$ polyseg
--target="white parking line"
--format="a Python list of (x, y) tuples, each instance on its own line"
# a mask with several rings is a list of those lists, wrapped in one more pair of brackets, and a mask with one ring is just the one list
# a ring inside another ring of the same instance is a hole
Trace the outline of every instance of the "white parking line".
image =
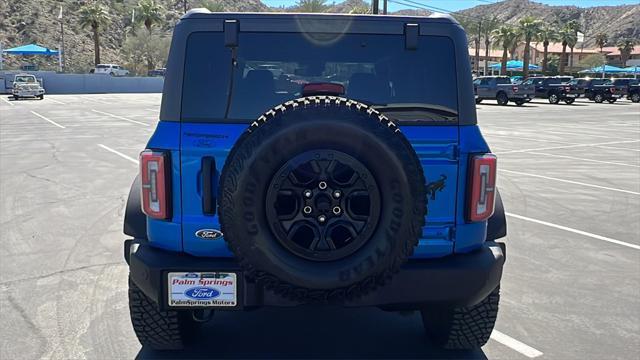
[(67, 104), (58, 100), (53, 99), (49, 97), (45, 98), (49, 101), (53, 101), (52, 102), (64, 105), (65, 105)]
[(623, 141), (607, 142), (601, 143), (581, 144), (560, 146), (537, 148), (526, 149), (512, 150), (499, 153), (499, 154), (516, 153), (520, 152), (541, 151), (548, 150), (561, 149), (581, 147), (596, 147), (602, 145), (608, 145), (628, 143), (635, 143), (640, 142), (640, 140), (626, 140), (628, 141)]
[(11, 106), (14, 106), (14, 104), (7, 99), (3, 97), (1, 97), (1, 99)]
[(490, 127), (493, 129), (506, 129), (513, 132), (520, 133), (533, 133), (537, 134), (544, 133), (556, 134), (565, 135), (575, 135), (580, 136), (601, 138), (616, 139), (631, 140), (635, 140), (635, 138), (622, 137), (618, 136), (610, 136), (590, 134), (584, 133), (580, 133), (569, 131), (562, 131), (548, 130), (546, 124), (543, 129), (539, 129), (529, 130), (525, 129), (521, 130), (515, 130), (511, 128), (506, 127), (494, 126)]
[(534, 138), (524, 137), (520, 136), (510, 135), (495, 134), (485, 130), (485, 131), (482, 132), (488, 136), (486, 137), (503, 137), (515, 140), (524, 140), (540, 142), (545, 142), (558, 143), (568, 145), (577, 145), (581, 143), (570, 142), (558, 140), (553, 140)]
[(63, 126), (49, 119), (38, 113), (34, 111), (29, 111), (33, 114), (56, 126), (60, 128), (65, 129), (65, 126)]
[(623, 166), (640, 168), (640, 165), (636, 165), (623, 163), (606, 161), (591, 159), (576, 157), (563, 155), (559, 155), (540, 152), (527, 152), (528, 154), (532, 154), (552, 157), (572, 159), (581, 161), (599, 163), (615, 165)]
[(102, 144), (96, 144), (100, 147), (123, 158), (132, 162), (136, 164), (137, 165), (138, 164), (138, 160), (131, 157), (116, 150)]
[(576, 229), (556, 224), (519, 215), (507, 212), (504, 212), (507, 216), (543, 225), (570, 232), (588, 237), (595, 239), (612, 243), (632, 248), (640, 251), (640, 245), (633, 244), (618, 240), (599, 235)]
[(640, 152), (640, 149), (625, 148), (621, 147), (605, 146), (597, 146), (597, 147), (606, 149), (621, 150), (631, 151), (636, 152)]
[(635, 195), (640, 195), (640, 192), (636, 192), (628, 190), (621, 189), (608, 187), (569, 180), (545, 176), (541, 175), (522, 172), (502, 169), (498, 169), (498, 171), (503, 172), (526, 176), (534, 177), (561, 182), (590, 187), (619, 192)]
[(145, 126), (149, 126), (148, 124), (134, 120), (124, 117), (109, 113), (100, 111), (98, 110), (92, 109), (92, 111), (97, 113), (109, 116), (115, 118), (119, 119), (133, 123)]
[(490, 337), (492, 339), (516, 351), (529, 358), (535, 358), (544, 354), (538, 350), (527, 345), (513, 338), (494, 329)]
[(149, 108), (147, 108), (143, 110), (145, 110), (154, 112), (158, 112), (159, 111), (159, 107), (158, 109)]

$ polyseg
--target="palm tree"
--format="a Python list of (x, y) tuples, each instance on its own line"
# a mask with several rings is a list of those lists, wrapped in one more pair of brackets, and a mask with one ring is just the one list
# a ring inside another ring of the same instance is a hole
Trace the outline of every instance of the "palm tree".
[(626, 66), (626, 63), (630, 56), (632, 51), (634, 50), (634, 46), (635, 44), (633, 40), (627, 39), (623, 39), (617, 43), (618, 50), (620, 51), (621, 61), (623, 67)]
[(515, 36), (509, 50), (511, 60), (516, 59), (516, 50), (522, 39), (522, 33), (516, 28)]
[(491, 38), (492, 31), (496, 29), (499, 26), (500, 22), (496, 17), (494, 17), (482, 23), (482, 32), (484, 37), (485, 53), (484, 74), (487, 75), (488, 71), (488, 65), (489, 54), (491, 42), (492, 36)]
[(81, 7), (79, 12), (80, 18), (80, 26), (83, 28), (91, 27), (94, 43), (94, 62), (96, 66), (100, 63), (100, 42), (99, 33), (100, 29), (106, 26), (110, 21), (110, 19), (107, 7), (98, 2), (92, 2), (94, 3), (89, 3)]
[(312, 13), (325, 12), (327, 9), (326, 0), (297, 0), (296, 7), (299, 12)]
[(513, 27), (508, 25), (504, 25), (492, 31), (491, 35), (494, 41), (502, 46), (503, 52), (501, 60), (501, 67), (500, 74), (502, 75), (506, 74), (507, 69), (508, 49), (512, 46), (513, 42), (517, 42), (518, 35), (517, 30)]
[[(136, 23), (143, 23), (148, 32), (149, 37), (151, 37), (152, 31), (152, 27), (157, 24), (161, 24), (164, 20), (164, 16), (166, 12), (165, 8), (154, 0), (140, 0), (136, 9)], [(149, 71), (155, 68), (153, 57), (150, 50), (147, 53), (147, 68)]]
[(475, 24), (477, 23), (469, 23), (465, 29), (468, 35), (472, 37), (473, 39), (475, 51), (474, 58), (474, 69), (477, 73), (479, 69), (480, 51), (480, 38), (482, 33), (481, 28), (481, 23)]
[(569, 27), (565, 26), (559, 32), (559, 38), (562, 43), (562, 52), (560, 60), (559, 69), (559, 74), (564, 76), (565, 68), (565, 64), (568, 64), (567, 54), (566, 53), (566, 49), (569, 44), (575, 44), (577, 41), (577, 36), (575, 32)]
[(526, 16), (519, 20), (519, 30), (523, 37), (525, 42), (523, 62), (523, 77), (527, 77), (529, 73), (530, 49), (530, 44), (536, 37), (538, 33), (541, 26), (541, 21), (532, 16)]
[(554, 27), (547, 25), (543, 25), (539, 30), (537, 37), (539, 40), (543, 42), (543, 46), (544, 50), (543, 53), (543, 57), (542, 72), (546, 73), (548, 69), (548, 47), (550, 43), (557, 40), (558, 36), (556, 31)]
[(570, 20), (566, 25), (566, 26), (574, 35), (569, 40), (567, 44), (570, 49), (569, 67), (572, 68), (573, 66), (573, 56), (574, 48), (577, 42), (577, 34), (580, 30), (580, 24), (575, 20)]
[(137, 22), (143, 23), (148, 32), (151, 33), (152, 27), (153, 25), (162, 23), (166, 12), (165, 8), (154, 0), (140, 0), (136, 9)]
[(608, 37), (606, 33), (597, 33), (595, 37), (595, 42), (596, 44), (600, 49), (601, 54), (603, 51), (603, 47), (607, 44), (608, 40)]

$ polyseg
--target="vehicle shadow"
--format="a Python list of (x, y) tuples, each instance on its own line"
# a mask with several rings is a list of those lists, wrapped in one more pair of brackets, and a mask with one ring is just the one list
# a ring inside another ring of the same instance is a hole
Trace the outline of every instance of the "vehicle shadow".
[(158, 352), (143, 347), (135, 359), (179, 359), (232, 358), (361, 358), (397, 359), (401, 358), (442, 359), (487, 359), (482, 350), (470, 351), (448, 351), (437, 349), (426, 340), (419, 314), (403, 315), (387, 312), (374, 308), (364, 308), (352, 309), (305, 306), (289, 309), (267, 308), (249, 312), (222, 312), (216, 313), (213, 320), (203, 326), (193, 338), (193, 344), (182, 351)]
[(479, 105), (484, 105), (496, 107), (510, 107), (523, 108), (530, 107), (530, 108), (534, 107), (538, 107), (538, 104), (526, 103), (520, 106), (514, 105), (516, 104), (511, 104), (511, 103), (507, 105), (500, 105), (496, 103), (487, 103), (483, 102), (480, 104), (476, 104), (476, 106)]

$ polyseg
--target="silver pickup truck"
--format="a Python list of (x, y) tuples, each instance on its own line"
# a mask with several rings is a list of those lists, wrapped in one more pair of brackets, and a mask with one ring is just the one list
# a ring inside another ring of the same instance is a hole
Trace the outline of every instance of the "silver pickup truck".
[(483, 76), (475, 79), (474, 84), (475, 100), (477, 104), (484, 100), (491, 99), (495, 99), (499, 105), (507, 105), (510, 100), (519, 106), (520, 106), (534, 98), (535, 92), (534, 87), (530, 85), (512, 84), (509, 77), (505, 76)]
[(12, 94), (15, 100), (22, 98), (31, 97), (36, 97), (40, 99), (44, 98), (45, 91), (34, 75), (26, 73), (19, 73), (14, 78), (12, 89)]

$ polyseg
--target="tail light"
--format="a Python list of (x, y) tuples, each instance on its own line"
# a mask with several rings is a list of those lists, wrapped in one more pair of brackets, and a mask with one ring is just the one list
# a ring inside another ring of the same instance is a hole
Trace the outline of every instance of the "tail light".
[(609, 89), (611, 93), (615, 93), (615, 89), (616, 88), (612, 87)]
[(148, 216), (157, 219), (167, 219), (171, 216), (170, 211), (170, 172), (169, 155), (164, 152), (145, 150), (140, 155), (142, 210)]
[(471, 158), (470, 165), (470, 175), (468, 185), (468, 195), (467, 220), (471, 222), (483, 221), (489, 218), (494, 213), (496, 175), (497, 157), (492, 154), (482, 154), (480, 155), (475, 155)]
[(566, 92), (567, 91), (570, 91), (572, 89), (570, 88), (572, 87), (569, 86), (565, 87)]
[(518, 86), (513, 86), (512, 88), (513, 92), (516, 92), (517, 93), (519, 89), (518, 90)]

